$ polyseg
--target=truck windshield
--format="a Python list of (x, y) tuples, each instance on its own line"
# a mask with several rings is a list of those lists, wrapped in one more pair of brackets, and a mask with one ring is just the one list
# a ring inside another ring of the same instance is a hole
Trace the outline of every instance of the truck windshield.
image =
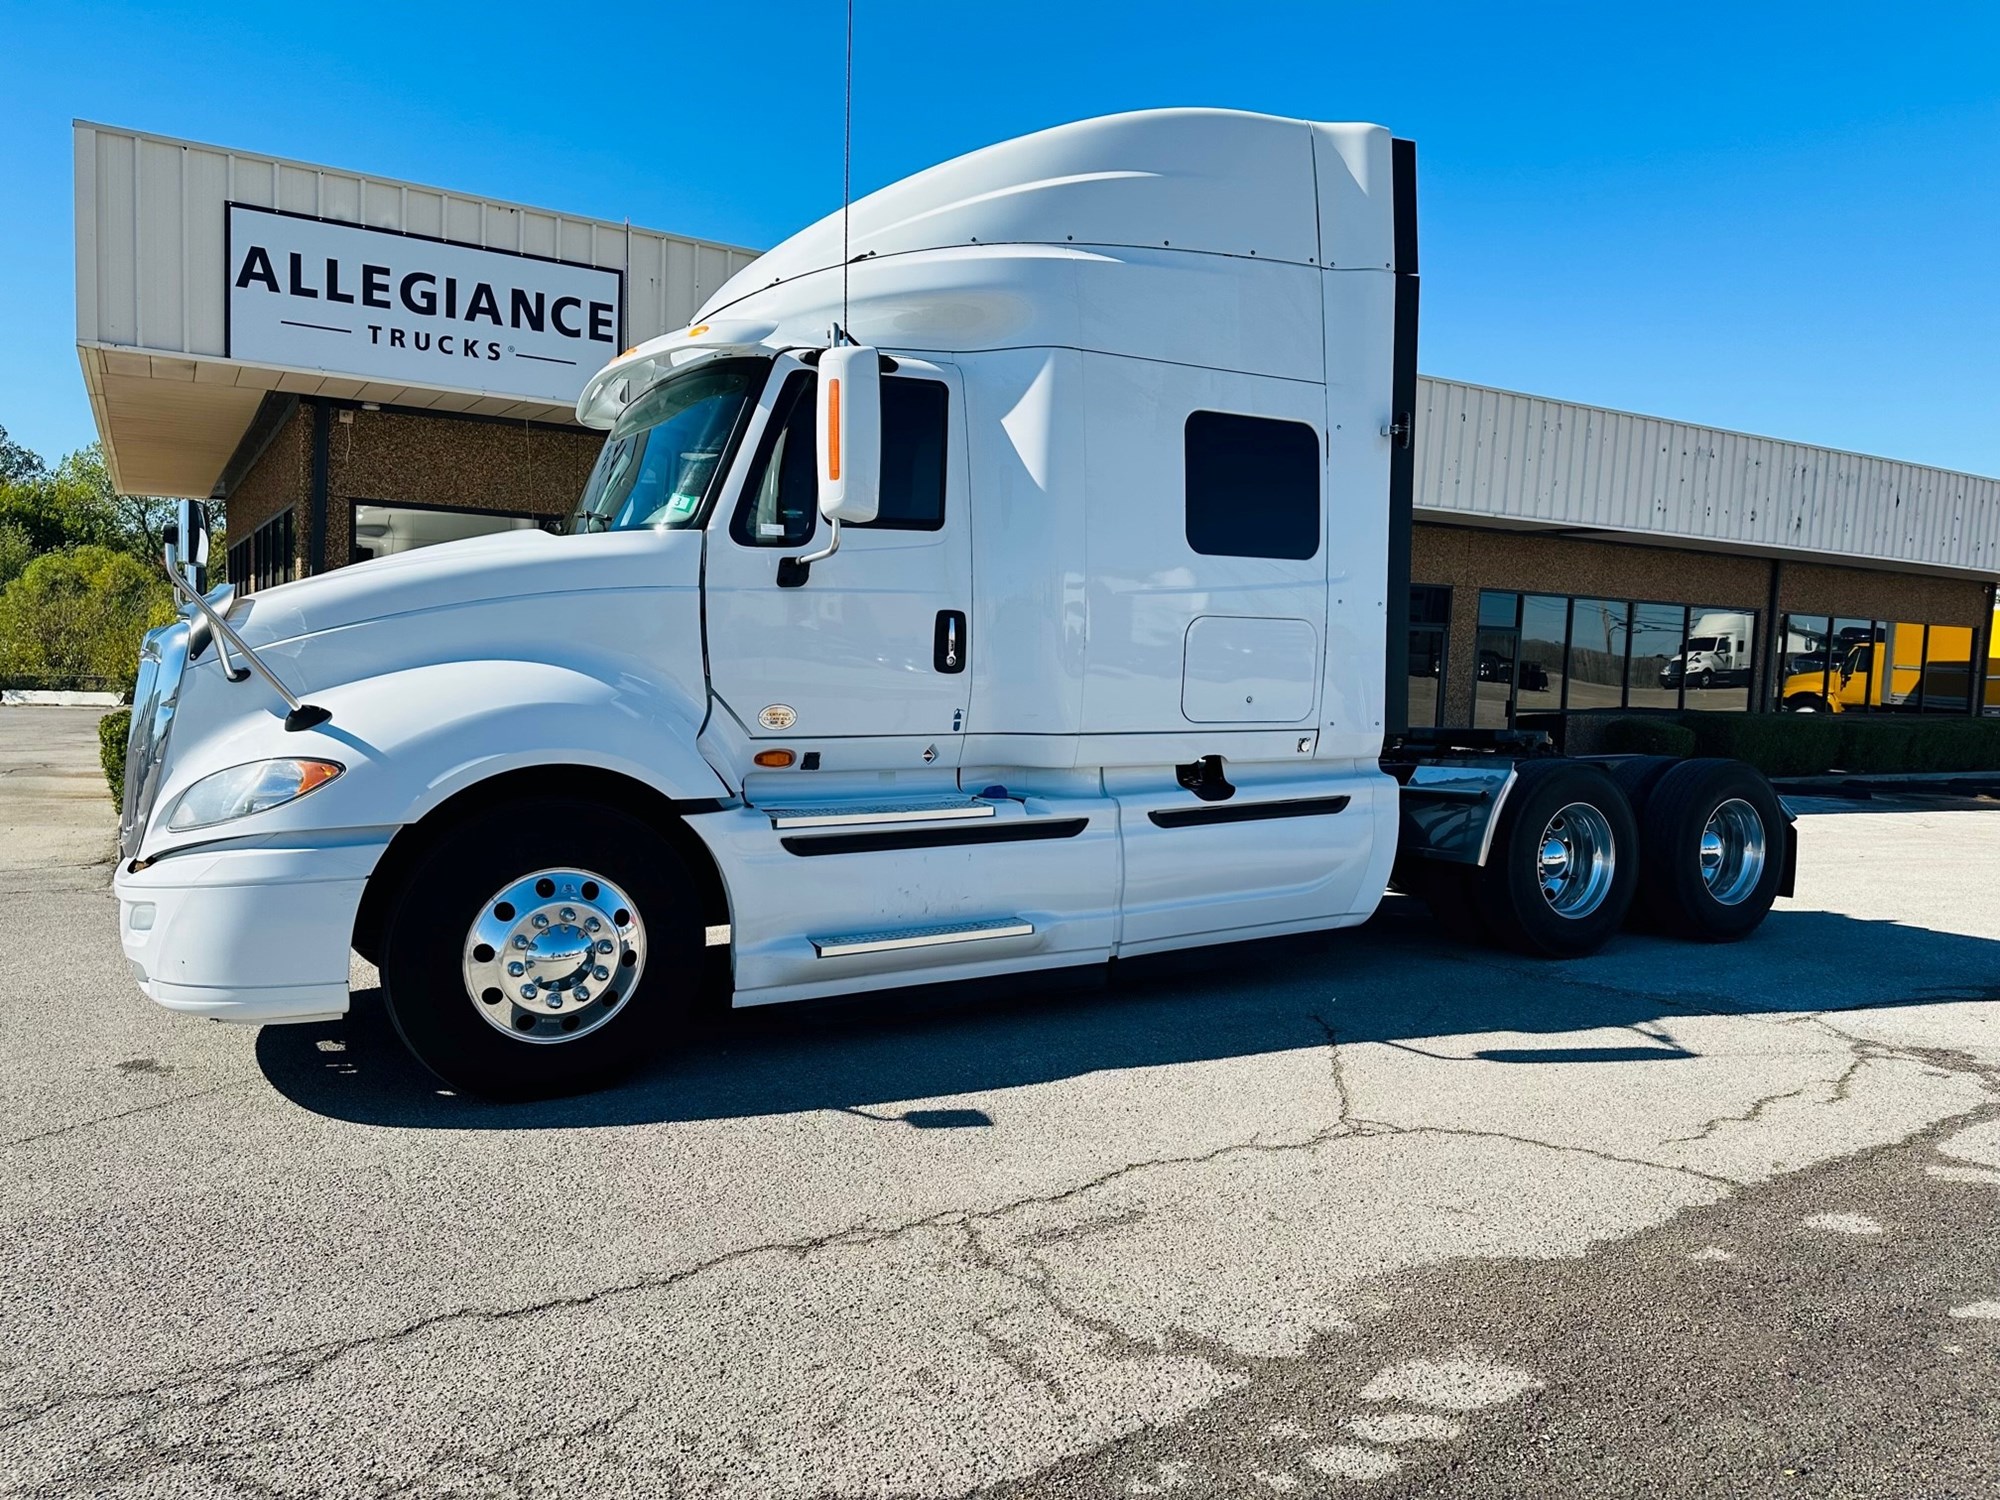
[(769, 362), (755, 357), (710, 360), (667, 378), (634, 401), (614, 424), (589, 478), (570, 527), (572, 532), (685, 527), (698, 521), (744, 417), (763, 381)]
[(1716, 637), (1696, 637), (1688, 640), (1685, 645), (1685, 652), (1713, 652), (1719, 650)]

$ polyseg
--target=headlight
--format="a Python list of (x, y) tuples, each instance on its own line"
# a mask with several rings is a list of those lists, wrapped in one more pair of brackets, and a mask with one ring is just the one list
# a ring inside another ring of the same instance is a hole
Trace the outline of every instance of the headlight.
[(168, 830), (180, 831), (210, 826), (274, 808), (294, 800), (338, 777), (344, 768), (338, 763), (306, 759), (275, 759), (242, 765), (212, 774), (195, 782), (178, 800), (166, 823)]

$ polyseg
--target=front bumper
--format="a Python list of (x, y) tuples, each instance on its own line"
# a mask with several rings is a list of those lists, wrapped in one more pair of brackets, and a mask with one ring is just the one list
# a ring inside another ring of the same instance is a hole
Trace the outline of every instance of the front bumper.
[(364, 885), (387, 843), (387, 830), (365, 830), (365, 836), (306, 845), (296, 835), (229, 842), (163, 858), (136, 873), (122, 867), (115, 880), (122, 946), (142, 992), (169, 1010), (245, 1024), (328, 1020), (346, 1013), (349, 1002), (349, 954), (354, 921)]

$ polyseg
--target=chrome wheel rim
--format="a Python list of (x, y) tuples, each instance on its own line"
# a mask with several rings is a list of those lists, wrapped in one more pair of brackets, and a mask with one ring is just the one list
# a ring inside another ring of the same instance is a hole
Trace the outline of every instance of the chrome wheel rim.
[(1594, 913), (1606, 900), (1613, 882), (1616, 865), (1615, 840), (1607, 818), (1595, 805), (1579, 802), (1563, 806), (1550, 819), (1543, 832), (1538, 853), (1538, 882), (1543, 898), (1556, 914), (1567, 919), (1582, 919)]
[(1736, 905), (1748, 898), (1760, 882), (1767, 858), (1767, 842), (1763, 820), (1753, 805), (1741, 799), (1731, 799), (1720, 804), (1709, 817), (1700, 838), (1698, 857), (1703, 882), (1711, 897), (1722, 905)]
[(504, 886), (484, 903), (466, 936), (461, 961), (467, 997), (485, 1022), (517, 1041), (550, 1046), (577, 1040), (601, 1028), (627, 1005), (643, 974), (646, 954), (645, 929), (637, 908), (618, 885), (592, 872), (565, 867), (535, 871)]

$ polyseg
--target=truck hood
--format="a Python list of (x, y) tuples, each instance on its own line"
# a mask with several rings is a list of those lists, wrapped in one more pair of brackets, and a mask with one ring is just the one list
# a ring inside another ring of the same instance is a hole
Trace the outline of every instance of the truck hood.
[(473, 604), (514, 599), (526, 602), (552, 594), (698, 586), (702, 537), (694, 531), (629, 531), (557, 536), (535, 529), (501, 533), (431, 546), (342, 568), (327, 574), (266, 589), (239, 602), (229, 621), (252, 647), (272, 645), (357, 624)]

